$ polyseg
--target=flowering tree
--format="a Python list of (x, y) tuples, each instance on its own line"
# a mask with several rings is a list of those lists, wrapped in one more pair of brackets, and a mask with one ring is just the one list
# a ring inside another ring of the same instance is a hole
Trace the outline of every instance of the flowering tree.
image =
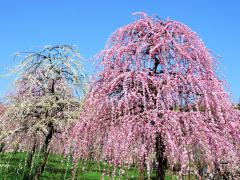
[[(78, 118), (79, 110), (81, 109), (82, 99), (80, 98), (85, 92), (85, 76), (80, 62), (81, 58), (77, 48), (73, 46), (63, 45), (58, 45), (54, 46), (47, 46), (42, 50), (38, 52), (20, 53), (21, 62), (16, 69), (18, 76), (15, 86), (15, 91), (9, 97), (11, 103), (4, 114), (5, 124), (12, 124), (12, 130), (7, 129), (8, 131), (7, 135), (14, 135), (20, 138), (21, 143), (26, 143), (29, 148), (29, 143), (32, 142), (31, 150), (27, 162), (27, 166), (31, 167), (32, 157), (37, 146), (41, 145), (41, 150), (44, 155), (44, 158), (47, 159), (49, 151), (48, 147), (53, 137), (58, 138), (60, 133), (64, 132), (66, 127), (69, 127), (72, 121)], [(46, 161), (41, 166), (36, 172), (36, 178), (40, 175), (44, 168)]]
[(240, 110), (240, 103), (236, 105), (236, 108)]
[(234, 173), (239, 162), (240, 125), (239, 120), (239, 113), (234, 109), (230, 100), (224, 89), (223, 83), (215, 74), (216, 67), (214, 59), (197, 35), (186, 26), (178, 22), (170, 20), (165, 21), (150, 17), (140, 12), (140, 19), (117, 30), (111, 35), (105, 48), (98, 56), (103, 68), (92, 84), (84, 110), (81, 116), (81, 121), (78, 122), (70, 139), (74, 139), (75, 145), (75, 157), (99, 157), (116, 165), (132, 163), (136, 157), (142, 170), (146, 164), (148, 169), (152, 167), (152, 162), (156, 162), (156, 171), (159, 179), (164, 179), (164, 172), (167, 166), (172, 169), (178, 165), (182, 173), (186, 173), (193, 169), (196, 175), (199, 162), (219, 171), (223, 170), (221, 165), (222, 161), (227, 162), (228, 170)]
[(1, 103), (0, 104), (0, 115), (2, 115), (3, 114), (5, 110), (5, 106)]
[[(6, 107), (6, 106), (1, 103), (0, 104), (0, 132), (2, 132), (3, 131), (2, 126), (2, 117), (5, 111)], [(0, 138), (0, 154), (2, 152), (5, 145), (5, 143), (3, 140), (2, 142)]]

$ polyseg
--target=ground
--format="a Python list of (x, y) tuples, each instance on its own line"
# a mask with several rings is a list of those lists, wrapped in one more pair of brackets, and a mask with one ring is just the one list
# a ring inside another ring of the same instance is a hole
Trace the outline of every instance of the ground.
[[(23, 152), (18, 152), (16, 153), (8, 153), (0, 154), (0, 179), (7, 180), (22, 179), (27, 155), (27, 153)], [(73, 164), (71, 158), (65, 158), (59, 155), (51, 154), (49, 157), (45, 170), (40, 179), (53, 179), (57, 180), (64, 179), (71, 179), (71, 175)], [(101, 179), (102, 173), (105, 172), (106, 176), (104, 176), (104, 179), (112, 179), (113, 167), (105, 163), (98, 163), (91, 161), (79, 161), (76, 175), (75, 179), (84, 180), (97, 180)], [(137, 167), (132, 167), (129, 169), (124, 169), (124, 175), (120, 175), (121, 170), (117, 168), (115, 179), (138, 179), (138, 175), (139, 173)], [(36, 154), (34, 158), (34, 162), (33, 164), (32, 171), (34, 171), (34, 168), (40, 160), (40, 154)], [(175, 177), (167, 176), (166, 179), (176, 179)], [(154, 179), (154, 175), (153, 173), (151, 179)]]

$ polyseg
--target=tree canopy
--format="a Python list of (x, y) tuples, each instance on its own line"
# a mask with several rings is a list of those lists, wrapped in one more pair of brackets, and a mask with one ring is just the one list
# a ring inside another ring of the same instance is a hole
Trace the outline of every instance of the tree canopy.
[[(6, 128), (5, 130), (5, 134), (25, 134), (31, 135), (37, 133), (38, 138), (47, 136), (50, 132), (55, 133), (62, 133), (71, 121), (76, 120), (78, 116), (78, 111), (82, 105), (82, 99), (86, 89), (86, 78), (81, 61), (81, 57), (77, 48), (77, 47), (66, 45), (57, 45), (53, 46), (45, 46), (41, 51), (35, 52), (22, 52), (16, 55), (20, 60), (19, 65), (12, 71), (18, 75), (15, 84), (15, 90), (8, 95), (9, 105), (3, 117)], [(23, 138), (22, 141), (29, 141), (29, 138)]]

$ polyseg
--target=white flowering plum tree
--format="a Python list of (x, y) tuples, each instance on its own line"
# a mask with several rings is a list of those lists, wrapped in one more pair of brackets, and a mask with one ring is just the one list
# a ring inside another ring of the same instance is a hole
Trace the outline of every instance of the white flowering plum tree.
[(17, 55), (21, 62), (15, 69), (18, 76), (15, 85), (15, 91), (9, 95), (9, 105), (4, 114), (5, 123), (8, 128), (5, 137), (10, 135), (14, 138), (20, 137), (20, 144), (25, 145), (31, 149), (27, 162), (27, 166), (31, 167), (33, 153), (34, 155), (37, 146), (41, 145), (41, 151), (44, 155), (43, 162), (35, 173), (35, 178), (38, 178), (44, 169), (50, 148), (48, 148), (51, 141), (54, 137), (58, 138), (60, 134), (66, 131), (65, 127), (69, 127), (72, 122), (78, 118), (82, 103), (82, 98), (85, 93), (86, 87), (86, 78), (81, 61), (81, 57), (77, 47), (66, 45), (56, 45), (52, 46), (45, 46), (40, 52), (24, 52)]

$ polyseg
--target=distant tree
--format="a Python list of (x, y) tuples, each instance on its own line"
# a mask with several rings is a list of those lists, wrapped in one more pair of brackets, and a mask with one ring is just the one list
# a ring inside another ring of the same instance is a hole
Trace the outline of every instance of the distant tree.
[(239, 102), (236, 106), (237, 109), (240, 110), (240, 104)]
[[(6, 106), (1, 103), (0, 104), (0, 134), (3, 130), (2, 123), (3, 115), (6, 109)], [(5, 142), (0, 140), (0, 154), (3, 150), (5, 145)]]
[(228, 162), (228, 167), (233, 173), (239, 164), (240, 127), (239, 114), (232, 106), (230, 99), (224, 89), (222, 81), (215, 75), (215, 61), (199, 37), (186, 26), (176, 21), (168, 20), (164, 21), (157, 18), (152, 18), (141, 12), (140, 19), (115, 31), (109, 39), (105, 49), (98, 56), (103, 68), (92, 84), (81, 118), (75, 127), (68, 144), (72, 141), (76, 142), (75, 152), (75, 158), (81, 157), (86, 158), (90, 157), (103, 159), (115, 165), (131, 164), (136, 156), (142, 170), (152, 162), (156, 162), (157, 178), (163, 180), (167, 166), (171, 169), (178, 166), (183, 174), (194, 170), (195, 174), (200, 174), (196, 171), (199, 158), (211, 167), (221, 171), (221, 161)]
[(7, 126), (11, 125), (12, 130), (7, 129), (7, 135), (15, 135), (12, 137), (22, 136), (21, 141), (27, 144), (32, 143), (30, 153), (27, 162), (27, 166), (31, 168), (32, 158), (37, 146), (41, 145), (41, 151), (44, 156), (42, 165), (36, 170), (35, 177), (38, 179), (44, 168), (49, 151), (49, 145), (54, 135), (64, 132), (71, 122), (77, 119), (81, 108), (83, 99), (82, 98), (85, 93), (86, 87), (86, 79), (81, 62), (81, 57), (76, 47), (67, 45), (57, 45), (55, 46), (47, 46), (38, 52), (25, 52), (18, 54), (21, 62), (15, 70), (18, 76), (15, 85), (15, 90), (9, 97), (9, 106), (4, 114), (4, 118)]
[(1, 116), (4, 112), (6, 108), (5, 105), (4, 106), (1, 102), (0, 104), (0, 114)]

